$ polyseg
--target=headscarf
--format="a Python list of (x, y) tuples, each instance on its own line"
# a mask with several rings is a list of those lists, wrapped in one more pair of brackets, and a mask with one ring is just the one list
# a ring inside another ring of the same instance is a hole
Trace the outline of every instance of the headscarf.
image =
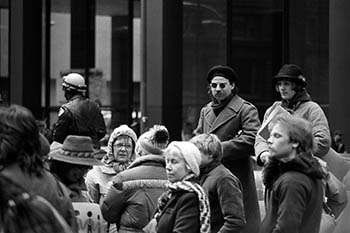
[[(129, 127), (126, 125), (122, 125), (116, 128), (115, 128), (110, 137), (108, 142), (106, 155), (101, 160), (102, 164), (106, 167), (113, 168), (113, 170), (117, 173), (118, 173), (126, 169), (131, 163), (135, 158), (135, 155), (134, 150), (137, 139), (136, 133)], [(121, 163), (121, 162), (115, 160), (114, 154), (113, 145), (119, 136), (127, 136), (131, 138), (132, 139), (133, 147), (132, 155), (129, 161)]]

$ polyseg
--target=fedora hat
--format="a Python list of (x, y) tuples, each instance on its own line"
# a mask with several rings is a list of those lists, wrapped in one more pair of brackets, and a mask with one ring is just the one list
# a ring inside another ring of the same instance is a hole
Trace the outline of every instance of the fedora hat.
[(57, 142), (53, 142), (51, 146), (51, 151), (49, 154), (50, 159), (68, 163), (82, 165), (90, 166), (97, 165), (102, 165), (99, 160), (95, 159), (95, 152), (93, 146), (92, 140), (90, 137), (86, 136), (68, 135), (61, 146)]

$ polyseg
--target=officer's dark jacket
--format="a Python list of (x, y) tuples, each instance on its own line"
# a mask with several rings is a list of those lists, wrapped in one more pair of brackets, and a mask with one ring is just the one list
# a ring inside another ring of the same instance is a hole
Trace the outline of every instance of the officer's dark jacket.
[(58, 142), (63, 143), (64, 139), (69, 135), (75, 135), (90, 136), (92, 139), (95, 147), (99, 147), (99, 140), (104, 137), (106, 132), (106, 128), (102, 113), (98, 105), (87, 98), (81, 95), (75, 95), (65, 104), (61, 108), (59, 114), (58, 119), (54, 127), (53, 134), (53, 139)]

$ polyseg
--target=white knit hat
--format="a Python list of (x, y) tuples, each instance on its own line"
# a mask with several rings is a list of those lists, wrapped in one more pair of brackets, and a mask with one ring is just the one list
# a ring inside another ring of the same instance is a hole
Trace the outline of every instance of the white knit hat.
[(169, 140), (169, 133), (166, 127), (162, 125), (154, 125), (151, 129), (140, 136), (136, 144), (135, 151), (138, 156), (139, 156), (150, 154), (157, 155), (161, 155), (163, 154), (163, 150), (167, 147)]
[(169, 144), (168, 148), (172, 146), (173, 146), (179, 149), (186, 163), (190, 168), (195, 175), (197, 176), (200, 174), (200, 170), (199, 168), (201, 161), (201, 155), (199, 150), (193, 143), (185, 141), (174, 141)]

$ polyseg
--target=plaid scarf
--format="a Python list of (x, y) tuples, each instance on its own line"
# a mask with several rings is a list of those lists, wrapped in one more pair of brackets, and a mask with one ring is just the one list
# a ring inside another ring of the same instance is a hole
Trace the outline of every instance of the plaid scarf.
[(148, 233), (153, 233), (157, 232), (157, 225), (160, 217), (167, 203), (170, 199), (174, 191), (183, 190), (190, 192), (196, 192), (199, 201), (200, 219), (200, 233), (210, 233), (210, 211), (209, 202), (208, 198), (203, 189), (199, 184), (188, 181), (195, 176), (192, 174), (182, 179), (184, 180), (174, 183), (167, 183), (168, 190), (159, 197), (158, 202), (156, 213), (155, 213), (153, 218), (147, 226), (143, 230)]

